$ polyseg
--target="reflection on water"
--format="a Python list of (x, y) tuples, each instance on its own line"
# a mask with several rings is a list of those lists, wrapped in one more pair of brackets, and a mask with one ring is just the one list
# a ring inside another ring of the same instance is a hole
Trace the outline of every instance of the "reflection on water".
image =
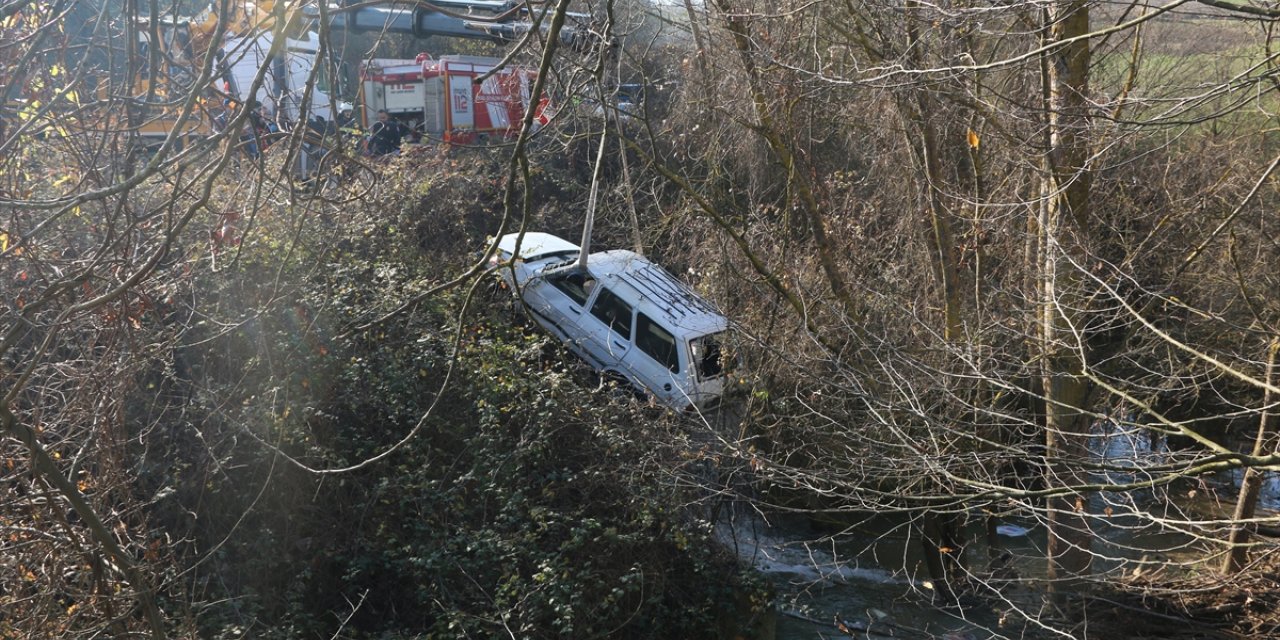
[[(1120, 483), (1140, 481), (1148, 477), (1139, 470), (1173, 462), (1192, 453), (1175, 451), (1169, 448), (1167, 437), (1129, 422), (1100, 421), (1094, 428), (1094, 435), (1090, 441), (1090, 449), (1100, 463), (1120, 468), (1098, 474), (1094, 479)], [(1173, 494), (1138, 492), (1134, 494), (1148, 500), (1171, 498), (1170, 502), (1187, 506), (1189, 501), (1202, 508), (1212, 501), (1216, 510), (1222, 504), (1233, 505), (1244, 475), (1244, 469), (1234, 469), (1177, 485)], [(1258, 509), (1272, 512), (1280, 510), (1280, 477), (1267, 471), (1264, 475)], [(1235, 451), (1246, 453), (1253, 448), (1252, 432), (1232, 432), (1226, 446)]]
[[(1123, 558), (1146, 558), (1189, 567), (1202, 563), (1209, 548), (1205, 540), (1221, 540), (1233, 512), (1245, 471), (1236, 469), (1204, 476), (1189, 477), (1167, 485), (1124, 493), (1099, 493), (1091, 496), (1091, 510), (1100, 515), (1093, 528), (1098, 535), (1119, 549)], [(1136, 483), (1155, 477), (1143, 470), (1176, 463), (1179, 459), (1204, 455), (1201, 449), (1179, 451), (1170, 448), (1166, 438), (1151, 431), (1123, 423), (1099, 422), (1089, 447), (1104, 470), (1094, 474), (1093, 482)], [(1258, 516), (1274, 516), (1280, 507), (1280, 478), (1268, 472), (1263, 475), (1257, 510)], [(1234, 450), (1245, 451), (1252, 447), (1252, 441), (1238, 440), (1227, 444)]]
[[(1280, 477), (1273, 473), (1265, 473), (1262, 480), (1261, 491), (1259, 498), (1258, 507), (1259, 512), (1267, 511), (1273, 514), (1280, 511)], [(1234, 469), (1227, 474), (1230, 480), (1230, 486), (1237, 491), (1243, 480), (1245, 471), (1241, 469)]]

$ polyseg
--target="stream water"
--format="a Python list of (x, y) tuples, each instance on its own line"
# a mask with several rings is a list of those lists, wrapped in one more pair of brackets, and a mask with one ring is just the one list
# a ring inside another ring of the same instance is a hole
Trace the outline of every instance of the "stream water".
[(982, 614), (982, 620), (965, 619), (963, 611), (949, 611), (933, 605), (933, 595), (907, 522), (896, 525), (889, 518), (867, 523), (856, 534), (824, 539), (802, 528), (772, 525), (758, 514), (743, 511), (724, 519), (717, 530), (721, 543), (770, 578), (776, 590), (778, 611), (777, 636), (779, 640), (849, 637), (838, 625), (870, 631), (872, 635), (925, 638), (961, 633), (998, 622), (992, 615)]
[[(990, 522), (976, 516), (966, 528), (965, 558), (975, 581), (986, 582), (998, 576), (1002, 588), (963, 606), (942, 607), (924, 565), (919, 533), (905, 516), (880, 515), (865, 517), (834, 535), (812, 529), (804, 520), (791, 515), (771, 517), (742, 504), (723, 510), (715, 529), (719, 542), (771, 579), (777, 593), (777, 639), (786, 640), (857, 637), (938, 638), (973, 640), (1023, 636), (1044, 603), (1046, 528), (1029, 515)], [(1186, 570), (1200, 566), (1205, 557), (1204, 548), (1193, 532), (1175, 522), (1185, 513), (1229, 513), (1242, 473), (1175, 485), (1166, 491), (1091, 496), (1091, 511), (1103, 515), (1090, 524), (1095, 536), (1093, 570), (1100, 573)], [(1172, 455), (1163, 442), (1108, 425), (1100, 427), (1091, 448), (1097, 460), (1119, 467), (1093, 480), (1131, 481), (1137, 473), (1124, 470), (1166, 460)], [(1280, 504), (1280, 478), (1267, 477), (1259, 509), (1276, 509)]]

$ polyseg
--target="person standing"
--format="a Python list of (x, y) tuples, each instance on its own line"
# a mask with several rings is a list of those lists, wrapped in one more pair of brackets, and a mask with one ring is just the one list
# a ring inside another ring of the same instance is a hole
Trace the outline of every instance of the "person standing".
[(372, 156), (385, 156), (399, 152), (402, 139), (407, 133), (406, 127), (392, 119), (386, 110), (378, 110), (377, 115), (377, 121), (372, 125), (368, 142), (368, 153)]

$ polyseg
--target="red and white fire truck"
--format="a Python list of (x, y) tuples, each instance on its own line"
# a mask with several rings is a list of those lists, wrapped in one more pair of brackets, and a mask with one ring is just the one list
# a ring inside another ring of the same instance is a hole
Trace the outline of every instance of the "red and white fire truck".
[(379, 110), (386, 110), (392, 117), (429, 137), (455, 143), (469, 143), (489, 137), (504, 137), (518, 133), (522, 120), (530, 108), (536, 109), (535, 121), (543, 125), (549, 117), (549, 101), (544, 98), (534, 100), (531, 92), (537, 74), (533, 68), (509, 65), (493, 72), (500, 61), (496, 58), (462, 55), (451, 55), (434, 58), (422, 53), (415, 59), (371, 59), (361, 69), (362, 114), (366, 127), (374, 121)]

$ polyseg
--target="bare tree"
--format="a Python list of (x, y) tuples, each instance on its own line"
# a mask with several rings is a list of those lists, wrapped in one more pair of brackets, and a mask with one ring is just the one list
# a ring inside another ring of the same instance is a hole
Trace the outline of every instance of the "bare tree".
[[(1062, 593), (1080, 593), (1096, 576), (1146, 570), (1146, 560), (1107, 541), (1115, 531), (1164, 531), (1204, 542), (1188, 565), (1214, 555), (1229, 514), (1181, 499), (1269, 459), (1265, 450), (1242, 451), (1229, 432), (1246, 417), (1260, 418), (1259, 392), (1271, 387), (1256, 358), (1274, 302), (1250, 283), (1273, 250), (1274, 219), (1262, 205), (1270, 149), (1244, 132), (1266, 128), (1266, 108), (1238, 91), (1264, 81), (1265, 57), (1243, 55), (1233, 70), (1196, 66), (1195, 54), (1173, 53), (1170, 38), (1194, 43), (1199, 29), (1232, 34), (1233, 42), (1267, 42), (1237, 16), (1186, 4), (1114, 7), (1079, 1), (996, 8), (864, 2), (717, 6), (707, 39), (712, 80), (691, 92), (722, 97), (715, 109), (696, 112), (700, 132), (671, 147), (667, 173), (693, 214), (685, 229), (719, 228), (727, 241), (712, 254), (690, 243), (683, 258), (701, 264), (718, 255), (717, 287), (756, 344), (749, 359), (760, 376), (760, 421), (745, 428), (756, 451), (770, 451), (761, 479), (792, 489), (779, 508), (815, 507), (818, 512), (990, 515), (992, 560), (1000, 558), (995, 518), (1024, 518), (1049, 530), (1047, 574)], [(997, 568), (955, 563), (956, 582), (1000, 590)], [(959, 527), (956, 540), (925, 535), (926, 545), (957, 559), (974, 543)], [(1245, 158), (1249, 168), (1215, 179), (1215, 158)], [(1034, 605), (1024, 605), (1026, 617), (1042, 621)]]

